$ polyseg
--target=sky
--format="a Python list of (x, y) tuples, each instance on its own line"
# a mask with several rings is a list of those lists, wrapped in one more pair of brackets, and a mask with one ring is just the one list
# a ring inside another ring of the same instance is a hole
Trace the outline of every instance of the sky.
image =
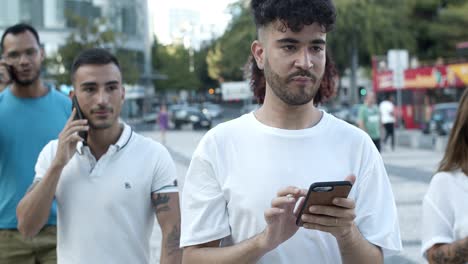
[(231, 17), (226, 11), (228, 4), (237, 1), (235, 0), (171, 0), (165, 1), (149, 0), (150, 12), (152, 15), (153, 30), (157, 36), (159, 41), (165, 44), (170, 43), (169, 32), (169, 9), (178, 8), (194, 10), (199, 12), (201, 23), (205, 25), (215, 25), (217, 33), (221, 34), (229, 22)]

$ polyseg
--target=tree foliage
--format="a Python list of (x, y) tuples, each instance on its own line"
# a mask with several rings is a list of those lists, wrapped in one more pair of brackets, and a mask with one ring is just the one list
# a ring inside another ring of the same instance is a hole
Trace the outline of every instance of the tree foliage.
[(76, 29), (67, 37), (65, 44), (59, 47), (58, 51), (47, 59), (46, 64), (49, 69), (49, 73), (56, 79), (58, 83), (71, 84), (70, 73), (71, 66), (76, 55), (86, 49), (99, 47), (109, 49), (117, 57), (120, 62), (125, 83), (133, 84), (139, 80), (141, 69), (139, 69), (138, 61), (142, 61), (138, 52), (121, 48), (124, 40), (123, 36), (113, 31), (105, 18), (101, 18), (91, 21), (69, 13), (67, 15)]
[(223, 35), (219, 39), (215, 41), (207, 56), (208, 69), (211, 78), (223, 81), (238, 81), (243, 79), (243, 67), (247, 61), (250, 51), (251, 43), (256, 37), (255, 27), (254, 26), (252, 17), (248, 8), (243, 1), (230, 5), (230, 11), (233, 17), (231, 22)]
[[(350, 68), (353, 51), (357, 52), (360, 67), (369, 68), (371, 64), (371, 57), (375, 55), (385, 55), (389, 49), (407, 49), (412, 57), (416, 57), (422, 60), (434, 60), (440, 57), (451, 58), (456, 56), (455, 44), (459, 42), (468, 41), (468, 1), (462, 0), (334, 0), (337, 10), (337, 19), (335, 29), (327, 35), (328, 49), (331, 53), (341, 74), (345, 69)], [(237, 81), (243, 79), (243, 68), (250, 54), (251, 43), (256, 37), (255, 28), (247, 0), (239, 0), (239, 2), (231, 4), (229, 8), (232, 19), (224, 34), (220, 37), (193, 54), (194, 72), (188, 71), (190, 58), (189, 52), (181, 46), (164, 46), (155, 42), (153, 49), (153, 68), (168, 76), (168, 79), (157, 83), (159, 88), (170, 89), (205, 89), (223, 81)]]
[[(352, 50), (356, 46), (358, 54), (360, 66), (370, 67), (372, 55), (385, 55), (389, 49), (408, 49), (411, 55), (424, 60), (434, 60), (438, 57), (455, 57), (455, 43), (468, 40), (468, 1), (463, 0), (334, 0), (337, 10), (337, 19), (335, 29), (327, 35), (328, 48), (331, 52), (341, 73), (350, 66)], [(244, 1), (232, 4), (230, 9), (233, 18), (226, 32), (214, 43), (209, 52), (207, 59), (210, 77), (221, 80), (237, 80), (242, 79), (242, 67), (245, 63), (250, 51), (251, 42), (255, 39), (255, 28), (249, 8)]]
[[(177, 44), (164, 46), (155, 41), (153, 45), (153, 66), (155, 70), (167, 77), (166, 79), (155, 81), (155, 86), (157, 90), (196, 90), (200, 88), (201, 84), (200, 80), (196, 74), (194, 61), (194, 55), (191, 55), (189, 50), (185, 49), (183, 45)], [(193, 65), (193, 68), (190, 66)]]

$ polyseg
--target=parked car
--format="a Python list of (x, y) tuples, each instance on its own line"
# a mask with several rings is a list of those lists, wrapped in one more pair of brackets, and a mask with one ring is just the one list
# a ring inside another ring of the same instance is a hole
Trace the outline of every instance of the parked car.
[(434, 133), (440, 135), (448, 135), (452, 129), (455, 119), (458, 107), (458, 103), (454, 102), (455, 103), (447, 103), (435, 104), (433, 108), (431, 119), (429, 122), (428, 130), (424, 131), (427, 133)]
[(153, 124), (157, 123), (158, 116), (158, 112), (148, 112), (150, 113), (145, 113), (143, 116), (143, 121), (146, 123), (150, 124), (151, 123), (155, 123)]
[(249, 113), (258, 109), (261, 107), (261, 104), (248, 104), (244, 105), (240, 110), (240, 113), (241, 115)]
[(201, 105), (201, 109), (203, 113), (213, 119), (221, 118), (223, 114), (224, 110), (223, 109), (220, 105), (212, 103), (206, 102)]
[(193, 130), (202, 129), (211, 129), (212, 123), (210, 117), (206, 115), (200, 110), (196, 107), (185, 106), (177, 107), (177, 109), (173, 109), (173, 111), (171, 114), (171, 122), (175, 129), (180, 129), (184, 125), (192, 125)]

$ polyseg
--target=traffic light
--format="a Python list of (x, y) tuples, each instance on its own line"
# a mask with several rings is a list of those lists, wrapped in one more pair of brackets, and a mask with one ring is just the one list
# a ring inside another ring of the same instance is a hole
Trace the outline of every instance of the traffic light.
[(213, 88), (210, 88), (208, 91), (209, 94), (212, 95), (216, 92), (215, 91)]
[(359, 87), (358, 92), (359, 90), (359, 94), (362, 98), (363, 97), (367, 95), (367, 91), (365, 87)]

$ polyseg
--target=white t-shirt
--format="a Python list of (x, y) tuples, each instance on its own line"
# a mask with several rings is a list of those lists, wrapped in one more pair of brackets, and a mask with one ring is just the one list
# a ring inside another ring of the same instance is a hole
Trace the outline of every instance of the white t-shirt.
[[(149, 250), (149, 242), (155, 218), (155, 214), (151, 201), (151, 194), (155, 192), (160, 193), (177, 192), (177, 187), (173, 185), (176, 175), (175, 166), (167, 150), (160, 144), (133, 132), (129, 126), (124, 125), (124, 129), (117, 143), (110, 146), (108, 150), (97, 162), (91, 153), (89, 147), (84, 147), (79, 143), (75, 154), (63, 170), (59, 180), (55, 196), (58, 208), (58, 230), (57, 247), (58, 263), (70, 264), (133, 263), (148, 263), (150, 255)], [(44, 147), (38, 159), (36, 166), (36, 181), (43, 178), (55, 155), (59, 141), (54, 140)]]
[(426, 251), (434, 245), (440, 243), (451, 243), (464, 238), (468, 237), (468, 176), (464, 174), (460, 169), (452, 172), (438, 172), (432, 179), (429, 188), (423, 200), (423, 207), (422, 244), (421, 253), (426, 258)]
[[(227, 237), (221, 243), (238, 243), (254, 236), (263, 231), (266, 226), (263, 213), (270, 205), (278, 190), (291, 185), (307, 189), (312, 183), (320, 181), (340, 181), (350, 174), (354, 174), (358, 177), (349, 196), (356, 201), (356, 223), (363, 236), (370, 242), (383, 248), (384, 255), (401, 251), (401, 242), (396, 208), (392, 191), (381, 157), (369, 137), (362, 131), (326, 113), (317, 125), (311, 128), (299, 130), (285, 130), (267, 126), (258, 121), (253, 114), (249, 113), (231, 121), (219, 125), (206, 134), (195, 151), (185, 179), (182, 195), (182, 206), (181, 247), (200, 244)], [(258, 263), (310, 263), (311, 258), (317, 263), (342, 263), (336, 239), (328, 233), (300, 228), (296, 234), (274, 250), (266, 254)]]
[(379, 106), (381, 115), (381, 121), (383, 124), (390, 123), (395, 123), (394, 109), (394, 105), (391, 101), (385, 100), (386, 101), (382, 101)]

